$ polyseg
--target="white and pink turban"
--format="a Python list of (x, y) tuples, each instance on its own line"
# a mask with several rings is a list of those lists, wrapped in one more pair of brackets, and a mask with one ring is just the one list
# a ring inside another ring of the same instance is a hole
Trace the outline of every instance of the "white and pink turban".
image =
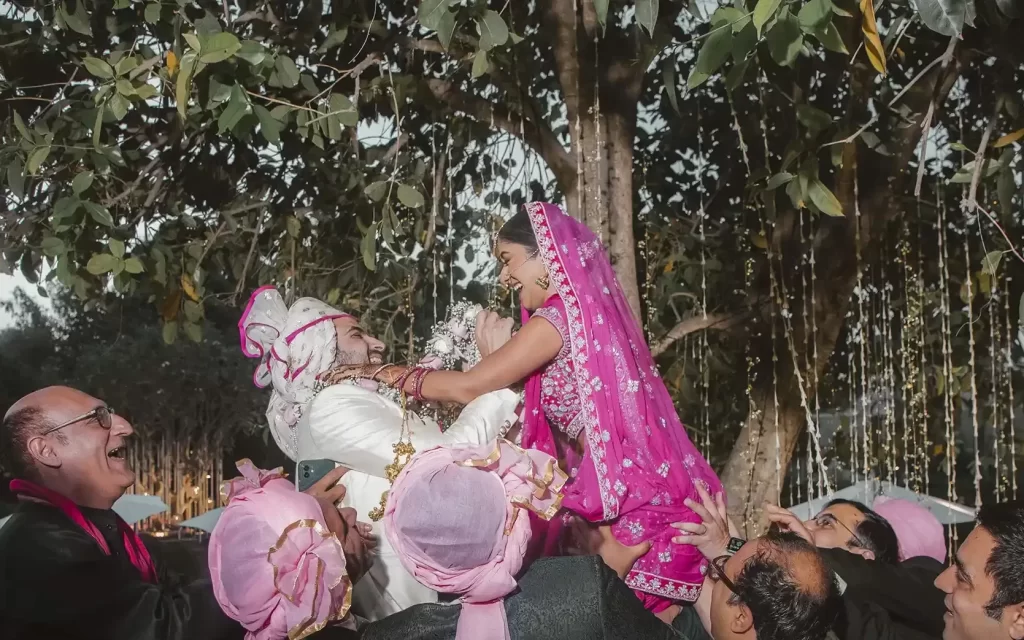
[(530, 516), (523, 508), (548, 521), (561, 508), (561, 491), (567, 479), (551, 456), (539, 451), (522, 449), (503, 439), (488, 445), (432, 448), (415, 455), (396, 479), (391, 489), (384, 516), (386, 534), (405, 568), (422, 584), (439, 592), (459, 595), (462, 606), (456, 636), (457, 640), (497, 640), (510, 638), (502, 599), (517, 587), (516, 577), (522, 566), (531, 534)]
[(273, 391), (266, 415), (275, 441), (285, 454), (294, 460), (296, 455), (293, 432), (307, 403), (313, 398), (317, 375), (334, 366), (337, 355), (337, 338), (333, 320), (352, 316), (314, 298), (300, 298), (289, 309), (279, 292), (271, 285), (254, 290), (238, 324), (242, 351), (247, 357), (260, 359), (252, 380), (261, 389), (273, 383)]
[(352, 588), (341, 543), (328, 527), (319, 503), (315, 498), (296, 491), (292, 483), (284, 478), (280, 469), (268, 472), (256, 468), (246, 459), (237, 464), (242, 477), (225, 483), (222, 492), (231, 500), (219, 519), (210, 539), (208, 559), (214, 594), (223, 611), (245, 629), (247, 640), (298, 640), (346, 617), (351, 606)]
[(899, 544), (900, 560), (921, 556), (928, 556), (945, 563), (947, 559), (945, 532), (942, 525), (934, 514), (925, 507), (913, 501), (880, 496), (873, 502), (872, 509), (888, 521), (894, 530)]

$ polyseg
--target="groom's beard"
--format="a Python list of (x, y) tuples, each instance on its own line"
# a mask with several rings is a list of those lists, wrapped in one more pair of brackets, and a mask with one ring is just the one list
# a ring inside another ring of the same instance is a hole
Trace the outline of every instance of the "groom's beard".
[(339, 351), (335, 362), (335, 366), (350, 365), (373, 364), (380, 364), (384, 361), (381, 353), (366, 350)]

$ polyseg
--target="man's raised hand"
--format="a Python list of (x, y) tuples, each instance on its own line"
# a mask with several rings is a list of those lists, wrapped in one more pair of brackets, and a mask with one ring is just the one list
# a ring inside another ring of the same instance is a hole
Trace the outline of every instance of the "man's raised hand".
[(719, 493), (713, 499), (701, 484), (697, 482), (696, 487), (701, 504), (688, 498), (683, 503), (702, 519), (701, 523), (686, 522), (672, 523), (673, 527), (684, 533), (673, 538), (673, 543), (694, 545), (708, 560), (727, 553), (728, 543), (730, 539), (730, 528), (723, 494)]

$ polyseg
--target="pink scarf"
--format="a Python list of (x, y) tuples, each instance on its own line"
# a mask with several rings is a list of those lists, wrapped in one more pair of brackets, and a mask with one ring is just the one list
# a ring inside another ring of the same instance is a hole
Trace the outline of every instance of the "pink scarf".
[[(694, 486), (699, 482), (713, 495), (721, 491), (721, 482), (688, 437), (602, 245), (594, 232), (550, 203), (531, 203), (526, 206), (543, 262), (565, 308), (567, 331), (585, 435), (586, 451), (570, 483), (566, 484), (564, 506), (591, 522), (613, 522), (613, 532), (624, 544), (652, 543), (652, 549), (638, 561), (625, 581), (634, 589), (672, 600), (696, 600), (707, 564), (691, 546), (673, 544), (671, 522), (700, 522), (699, 518), (682, 503), (686, 497), (699, 500)], [(527, 379), (522, 444), (557, 456), (554, 437), (541, 405), (540, 370)], [(550, 554), (559, 526), (555, 521), (547, 537), (546, 552)], [(524, 321), (530, 316), (524, 308)]]
[[(10, 482), (10, 490), (21, 497), (39, 501), (57, 508), (88, 534), (98, 544), (105, 555), (112, 555), (108, 543), (94, 524), (87, 519), (75, 503), (61, 494), (26, 480), (16, 479)], [(149, 553), (138, 534), (121, 518), (115, 514), (126, 552), (130, 561), (138, 570), (143, 580), (153, 584), (158, 582), (155, 568)]]

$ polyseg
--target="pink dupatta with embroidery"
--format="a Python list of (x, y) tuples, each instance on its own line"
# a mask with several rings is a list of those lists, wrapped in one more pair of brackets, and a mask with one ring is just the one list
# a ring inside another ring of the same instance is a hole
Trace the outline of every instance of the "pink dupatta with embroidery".
[[(713, 495), (722, 490), (720, 481), (688, 437), (599, 239), (582, 223), (566, 215), (557, 205), (533, 202), (526, 205), (544, 264), (564, 306), (586, 443), (585, 454), (565, 488), (564, 506), (590, 522), (612, 522), (615, 537), (628, 546), (651, 540), (652, 549), (635, 564), (626, 581), (654, 612), (666, 608), (671, 600), (694, 601), (699, 594), (707, 564), (694, 547), (670, 542), (677, 531), (669, 526), (672, 522), (701, 521), (683, 502), (686, 497), (699, 500), (694, 486), (699, 482)], [(541, 406), (540, 370), (527, 381), (522, 444), (557, 456), (554, 437)]]

